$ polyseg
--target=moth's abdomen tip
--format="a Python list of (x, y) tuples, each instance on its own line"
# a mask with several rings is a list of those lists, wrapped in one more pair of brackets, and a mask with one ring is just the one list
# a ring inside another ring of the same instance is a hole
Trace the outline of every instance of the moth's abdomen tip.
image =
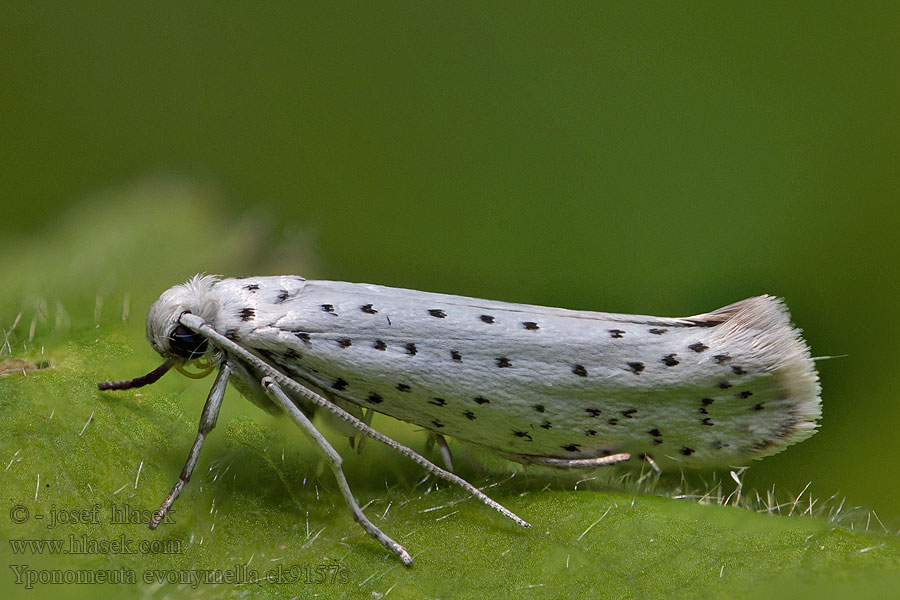
[[(703, 316), (720, 321), (713, 325), (704, 341), (717, 365), (729, 366), (739, 378), (724, 380), (717, 385), (724, 391), (722, 401), (733, 402), (748, 413), (732, 421), (717, 415), (715, 409), (721, 402), (711, 408), (704, 403), (701, 422), (713, 434), (715, 427), (730, 422), (734, 425), (733, 435), (715, 439), (717, 451), (708, 457), (698, 456), (698, 461), (721, 462), (715, 455), (721, 453), (729, 455), (727, 460), (745, 462), (775, 454), (796, 443), (806, 440), (816, 432), (822, 411), (819, 378), (808, 346), (799, 329), (792, 324), (790, 315), (783, 301), (775, 296), (761, 295), (738, 302)], [(736, 398), (728, 395), (736, 389)]]
[(807, 344), (801, 334), (801, 330), (793, 325), (787, 308), (782, 300), (773, 296), (763, 295), (740, 302), (725, 308), (732, 310), (729, 319), (721, 325), (719, 341), (735, 347), (745, 349), (744, 354), (755, 360), (768, 371), (780, 379), (786, 395), (811, 400), (817, 404), (820, 390), (817, 372)]

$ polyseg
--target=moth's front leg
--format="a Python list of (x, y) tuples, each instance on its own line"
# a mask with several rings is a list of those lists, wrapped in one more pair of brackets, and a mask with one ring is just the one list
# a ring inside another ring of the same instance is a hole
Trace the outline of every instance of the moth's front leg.
[(180, 494), (185, 484), (189, 481), (198, 459), (200, 451), (207, 435), (215, 426), (225, 391), (228, 379), (232, 371), (232, 367), (227, 361), (223, 361), (203, 409), (201, 416), (196, 439), (189, 453), (181, 474), (169, 494), (154, 515), (149, 524), (150, 529), (156, 529)]

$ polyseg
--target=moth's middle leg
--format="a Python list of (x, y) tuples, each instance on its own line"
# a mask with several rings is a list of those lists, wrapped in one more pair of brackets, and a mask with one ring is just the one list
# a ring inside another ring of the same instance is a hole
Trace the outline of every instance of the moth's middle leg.
[(324, 437), (315, 427), (309, 419), (291, 400), (271, 377), (264, 377), (261, 382), (264, 389), (284, 410), (312, 442), (331, 467), (340, 489), (356, 521), (374, 538), (386, 548), (398, 556), (403, 563), (408, 566), (412, 564), (412, 558), (405, 548), (384, 533), (367, 518), (360, 508), (351, 491), (341, 468), (342, 458)]

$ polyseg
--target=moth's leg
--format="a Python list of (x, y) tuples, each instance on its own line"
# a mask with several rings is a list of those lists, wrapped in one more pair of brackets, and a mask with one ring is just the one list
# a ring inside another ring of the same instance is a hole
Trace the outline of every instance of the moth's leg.
[(202, 412), (198, 429), (198, 433), (194, 443), (189, 453), (181, 474), (168, 495), (152, 518), (149, 525), (150, 529), (156, 529), (180, 494), (184, 486), (190, 479), (206, 436), (215, 426), (225, 391), (227, 382), (232, 369), (227, 361), (222, 361), (218, 374), (210, 391)]
[(440, 452), (444, 463), (448, 471), (453, 472), (454, 470), (451, 451), (446, 440), (442, 434), (430, 431), (426, 443), (426, 452), (430, 452), (436, 442)]
[(606, 456), (582, 459), (564, 459), (548, 457), (530, 456), (527, 457), (527, 462), (547, 466), (558, 468), (578, 468), (582, 469), (603, 466), (609, 466), (617, 463), (626, 461), (631, 458), (630, 454), (623, 453)]
[(374, 538), (386, 548), (398, 556), (403, 563), (408, 566), (412, 564), (412, 559), (406, 549), (385, 534), (366, 517), (355, 500), (341, 468), (342, 458), (316, 428), (306, 416), (291, 400), (272, 378), (264, 377), (261, 382), (266, 392), (270, 394), (315, 445), (331, 467), (335, 477), (355, 520)]
[(657, 474), (658, 475), (662, 473), (661, 469), (658, 465), (652, 458), (650, 455), (646, 454), (642, 457)]
[[(354, 428), (342, 420), (335, 417), (328, 412), (322, 415), (327, 421), (329, 425), (337, 429), (340, 434), (347, 436), (349, 445), (351, 449), (356, 448), (360, 438), (359, 431)], [(357, 419), (364, 419), (366, 409), (356, 404), (340, 398), (333, 398), (334, 402), (344, 410)], [(313, 420), (313, 413), (307, 410), (303, 410), (308, 419)], [(296, 403), (298, 398), (293, 398)], [(313, 403), (312, 407), (317, 408)], [(301, 409), (305, 408), (301, 404)]]
[[(371, 409), (363, 409), (363, 416), (361, 420), (366, 426), (370, 425), (375, 411)], [(363, 449), (364, 443), (368, 438), (363, 435), (359, 435), (356, 441), (356, 449), (358, 454), (361, 454)]]

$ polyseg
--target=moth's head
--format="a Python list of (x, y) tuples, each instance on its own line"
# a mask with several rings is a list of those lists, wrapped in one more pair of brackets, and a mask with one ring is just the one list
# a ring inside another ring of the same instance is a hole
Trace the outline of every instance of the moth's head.
[[(150, 308), (146, 321), (146, 334), (152, 348), (166, 359), (164, 363), (146, 375), (129, 380), (99, 382), (99, 390), (118, 390), (135, 388), (154, 383), (172, 367), (191, 378), (203, 377), (214, 368), (213, 354), (215, 350), (205, 337), (181, 324), (179, 320), (185, 313), (195, 314), (209, 323), (215, 317), (215, 305), (211, 292), (213, 287), (218, 281), (218, 277), (209, 275), (196, 275), (185, 283), (166, 290)], [(185, 364), (200, 358), (199, 365), (207, 370), (200, 373), (190, 373), (184, 370)]]
[(166, 290), (150, 308), (146, 318), (146, 334), (151, 347), (165, 358), (170, 358), (177, 362), (183, 362), (199, 358), (211, 351), (210, 345), (205, 337), (190, 330), (179, 322), (179, 318), (185, 313), (190, 313), (209, 321), (214, 318), (215, 307), (210, 296), (211, 288), (219, 281), (216, 276), (209, 275), (203, 276), (197, 275), (186, 282)]

